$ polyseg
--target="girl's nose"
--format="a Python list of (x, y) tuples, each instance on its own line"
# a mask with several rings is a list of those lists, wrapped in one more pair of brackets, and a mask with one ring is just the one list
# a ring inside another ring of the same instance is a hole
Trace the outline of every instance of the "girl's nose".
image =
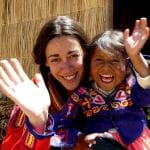
[(111, 63), (108, 61), (106, 61), (102, 64), (107, 67), (107, 66), (111, 66)]
[(104, 62), (103, 65), (104, 69), (106, 69), (106, 70), (111, 68), (114, 67), (111, 62)]

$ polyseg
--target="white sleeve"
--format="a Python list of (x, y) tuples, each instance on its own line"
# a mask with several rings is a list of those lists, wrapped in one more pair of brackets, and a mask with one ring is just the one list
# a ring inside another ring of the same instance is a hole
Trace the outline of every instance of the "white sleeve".
[(137, 80), (140, 86), (145, 89), (150, 88), (150, 75), (149, 75), (145, 77), (140, 77), (142, 76), (137, 75)]

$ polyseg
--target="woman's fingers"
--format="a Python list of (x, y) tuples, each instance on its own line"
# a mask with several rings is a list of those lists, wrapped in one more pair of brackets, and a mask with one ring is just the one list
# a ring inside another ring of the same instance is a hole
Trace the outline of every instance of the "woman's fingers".
[[(41, 74), (37, 73), (36, 75), (35, 73), (35, 76), (33, 80), (33, 81), (40, 90), (45, 96), (48, 95), (46, 96), (50, 98), (49, 93), (47, 88), (46, 87), (45, 83)], [(44, 103), (47, 105), (50, 106), (51, 102), (51, 100), (50, 99)]]
[[(11, 80), (14, 84), (17, 84), (22, 81), (21, 80), (20, 78), (11, 64), (8, 60), (2, 60), (1, 59), (0, 64), (3, 69), (2, 68), (3, 72), (3, 75), (5, 71), (5, 75), (6, 73), (8, 78), (7, 79)], [(7, 78), (4, 78), (2, 79), (6, 82), (8, 81), (4, 80)], [(0, 75), (4, 77), (2, 74)]]
[(3, 68), (0, 66), (0, 77), (1, 83), (2, 81), (5, 85), (6, 86), (10, 87), (14, 86), (14, 84), (9, 77)]
[(15, 86), (13, 84), (10, 86), (8, 86), (0, 77), (0, 91), (8, 97), (14, 101), (15, 101), (14, 92)]
[(17, 59), (13, 58), (8, 61), (9, 60), (1, 60), (0, 63), (1, 66), (7, 75), (10, 80), (16, 84), (20, 83), (20, 82), (28, 79), (28, 77), (24, 71), (21, 65)]
[(16, 73), (22, 82), (23, 81), (29, 79), (25, 72), (24, 71), (21, 65), (17, 59), (13, 58), (12, 59), (11, 57), (10, 62)]
[(16, 83), (17, 82), (12, 81), (8, 74), (7, 73), (4, 69), (4, 68), (0, 66), (0, 91), (5, 95), (14, 101), (15, 101), (15, 97), (14, 90), (16, 86), (15, 82)]
[(16, 84), (20, 82), (21, 81), (17, 74), (16, 73), (14, 69), (9, 62), (10, 61), (5, 60), (1, 60), (0, 63), (1, 66), (7, 75), (9, 79), (13, 82), (15, 83), (13, 84)]
[(16, 89), (18, 89), (18, 86), (22, 84), (23, 84), (24, 80), (29, 81), (29, 79), (23, 70), (20, 64), (17, 59), (13, 59), (15, 58), (9, 60), (1, 60), (0, 63), (0, 91), (2, 91), (2, 93), (11, 99), (16, 103), (17, 99), (17, 93)]
[(43, 87), (45, 88), (46, 87), (43, 79), (41, 74), (40, 73), (36, 73), (34, 79), (33, 79), (35, 84), (40, 88), (40, 87), (44, 88)]

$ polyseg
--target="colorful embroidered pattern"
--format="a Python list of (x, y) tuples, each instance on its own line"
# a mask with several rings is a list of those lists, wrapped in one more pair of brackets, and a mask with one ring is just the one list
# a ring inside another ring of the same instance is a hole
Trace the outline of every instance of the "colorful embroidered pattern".
[(30, 148), (33, 148), (35, 142), (35, 138), (34, 137), (31, 133), (27, 132), (26, 141), (25, 139), (25, 144), (28, 148), (32, 149)]
[[(80, 103), (78, 104), (82, 106), (83, 112), (86, 116), (86, 117), (90, 117), (95, 114), (113, 109), (116, 110), (124, 109), (125, 107), (129, 107), (133, 105), (133, 103), (131, 99), (129, 98), (127, 92), (126, 94), (126, 90), (121, 90), (123, 89), (118, 90), (116, 94), (115, 92), (112, 96), (111, 95), (109, 100), (108, 97), (103, 94), (99, 93), (93, 89), (88, 90), (85, 88), (81, 88), (78, 90), (79, 94), (79, 95), (74, 93), (72, 97), (73, 101), (78, 102)], [(129, 91), (129, 88), (128, 89)]]
[(25, 114), (21, 111), (19, 111), (16, 119), (15, 125), (18, 127), (24, 125), (25, 119)]

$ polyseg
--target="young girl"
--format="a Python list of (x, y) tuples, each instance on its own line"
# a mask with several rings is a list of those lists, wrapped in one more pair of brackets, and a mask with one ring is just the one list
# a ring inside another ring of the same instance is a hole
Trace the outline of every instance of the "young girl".
[[(82, 87), (72, 96), (73, 101), (79, 102), (82, 108), (84, 115), (86, 116), (85, 133), (92, 133), (94, 132), (99, 133), (108, 132), (115, 139), (125, 147), (129, 150), (133, 150), (138, 149), (143, 150), (150, 150), (150, 130), (148, 129), (145, 114), (142, 108), (150, 104), (150, 69), (148, 64), (140, 52), (140, 46), (137, 46), (137, 41), (141, 39), (141, 35), (139, 31), (135, 33), (132, 38), (128, 39), (129, 34), (128, 30), (126, 30), (123, 38), (123, 33), (119, 31), (115, 30), (108, 30), (95, 37), (91, 45), (92, 46), (90, 55), (91, 57), (90, 66), (91, 82), (90, 86)], [(137, 73), (137, 78), (133, 76), (129, 61), (131, 61)], [(135, 27), (138, 29), (143, 20), (141, 20), (140, 25), (138, 21)], [(144, 31), (150, 33), (148, 28)], [(133, 46), (129, 48), (129, 42)], [(129, 59), (126, 59), (128, 55)], [(100, 135), (102, 134), (98, 134), (96, 136)]]

